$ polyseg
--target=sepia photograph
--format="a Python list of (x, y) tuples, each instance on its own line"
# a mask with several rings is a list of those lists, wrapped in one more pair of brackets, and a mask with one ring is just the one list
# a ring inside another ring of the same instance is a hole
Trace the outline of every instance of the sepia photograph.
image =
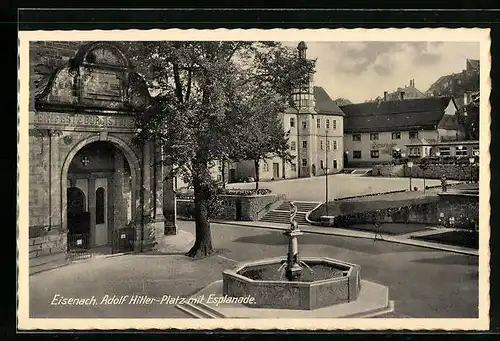
[(19, 115), (18, 316), (20, 329), (224, 328), (283, 329), (488, 329), (489, 317), (489, 153), (490, 89), (489, 30), (480, 29), (388, 29), (326, 30), (259, 30), (45, 31), (19, 32)]

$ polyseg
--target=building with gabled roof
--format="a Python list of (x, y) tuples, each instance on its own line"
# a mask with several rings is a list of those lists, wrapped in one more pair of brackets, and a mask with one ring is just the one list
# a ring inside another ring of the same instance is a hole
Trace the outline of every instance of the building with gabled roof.
[[(309, 85), (297, 90), (292, 96), (293, 103), (281, 114), (284, 129), (289, 132), (290, 151), (295, 157), (291, 163), (285, 162), (278, 157), (261, 161), (259, 180), (307, 177), (325, 174), (326, 170), (330, 173), (339, 172), (343, 167), (343, 123), (344, 113), (322, 86), (314, 86), (313, 76), (311, 75), (309, 81)], [(229, 174), (229, 182), (255, 176), (254, 161), (245, 161), (230, 165)], [(306, 58), (307, 45), (301, 41), (297, 47), (298, 53), (298, 58)]]
[[(396, 101), (381, 101), (342, 106), (341, 109), (345, 112), (344, 135), (345, 157), (350, 166), (354, 165), (369, 164), (391, 161), (397, 155), (408, 155), (407, 145), (414, 143), (427, 144), (431, 142), (452, 141), (461, 139), (463, 134), (457, 119), (457, 107), (453, 97), (428, 97), (417, 99), (411, 99)], [(422, 147), (421, 151), (412, 150), (413, 154), (422, 157), (428, 155), (429, 150)], [(423, 139), (427, 143), (422, 143)]]

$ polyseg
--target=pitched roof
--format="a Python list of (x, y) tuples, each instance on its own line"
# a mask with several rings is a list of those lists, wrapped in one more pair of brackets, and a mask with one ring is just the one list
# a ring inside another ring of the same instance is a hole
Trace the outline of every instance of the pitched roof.
[(396, 101), (390, 101), (372, 102), (342, 106), (341, 107), (346, 116), (344, 123), (344, 131), (347, 133), (360, 132), (373, 132), (392, 131), (416, 129), (435, 129), (443, 117), (444, 111), (452, 99), (451, 97), (430, 97), (426, 98), (411, 99)]
[(328, 114), (332, 115), (345, 116), (343, 111), (339, 107), (330, 97), (326, 91), (322, 87), (318, 86), (314, 86), (315, 108), (314, 108), (318, 113), (323, 114)]
[(401, 92), (402, 91), (404, 91), (404, 96), (409, 99), (412, 98), (421, 98), (426, 97), (425, 94), (413, 86), (405, 86), (404, 88), (398, 87), (399, 88), (395, 91), (387, 94), (387, 99), (390, 100), (400, 100)]

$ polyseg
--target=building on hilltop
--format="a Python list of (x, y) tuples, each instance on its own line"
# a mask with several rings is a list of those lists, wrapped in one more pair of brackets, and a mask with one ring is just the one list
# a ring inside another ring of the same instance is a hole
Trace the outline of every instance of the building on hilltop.
[(480, 70), (480, 60), (470, 59), (467, 58), (466, 61), (466, 71), (473, 72), (479, 72)]
[(414, 143), (426, 144), (433, 142), (453, 141), (461, 139), (463, 134), (457, 119), (457, 107), (452, 97), (428, 97), (430, 98), (409, 99), (397, 101), (381, 101), (349, 105), (341, 107), (345, 114), (344, 139), (345, 152), (344, 156), (349, 166), (371, 165), (376, 163), (392, 161), (394, 157), (411, 154), (422, 157), (429, 155), (431, 149), (425, 148), (408, 150), (407, 145)]
[[(279, 113), (283, 120), (284, 130), (289, 131), (290, 151), (295, 157), (291, 163), (287, 163), (277, 157), (261, 161), (259, 179), (264, 180), (317, 176), (327, 173), (337, 173), (343, 168), (343, 121), (344, 113), (336, 104), (322, 87), (314, 85), (314, 80), (311, 74), (308, 86), (298, 89), (292, 96), (293, 104), (286, 109), (284, 113)], [(243, 161), (232, 165), (229, 172), (235, 175), (235, 179), (255, 176), (254, 161)], [(304, 42), (300, 42), (297, 48), (299, 58), (307, 58), (306, 53), (307, 47)]]
[(465, 69), (460, 72), (442, 76), (433, 83), (426, 92), (427, 96), (453, 96), (459, 109), (460, 109), (469, 104), (472, 100), (472, 94), (479, 91), (479, 82), (480, 60), (466, 59)]

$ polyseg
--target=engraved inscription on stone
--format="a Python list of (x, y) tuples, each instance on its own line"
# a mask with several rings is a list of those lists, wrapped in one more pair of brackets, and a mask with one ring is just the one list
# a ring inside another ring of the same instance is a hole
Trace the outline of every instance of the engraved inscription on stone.
[(121, 98), (122, 88), (120, 80), (117, 74), (113, 72), (107, 72), (99, 70), (100, 71), (91, 71), (86, 75), (85, 86), (84, 85), (85, 93), (85, 97), (99, 98), (106, 99), (117, 99)]
[(78, 114), (55, 113), (53, 112), (38, 112), (32, 114), (30, 117), (30, 123), (42, 125), (46, 124), (48, 125), (55, 126), (59, 125), (72, 127), (76, 126), (99, 127), (131, 128), (135, 128), (135, 118), (130, 116), (113, 116)]

